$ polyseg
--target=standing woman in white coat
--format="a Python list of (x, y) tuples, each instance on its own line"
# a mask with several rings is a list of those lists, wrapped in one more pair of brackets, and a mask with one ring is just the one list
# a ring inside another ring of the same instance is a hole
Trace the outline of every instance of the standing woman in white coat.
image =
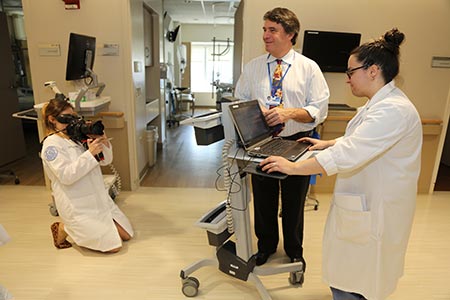
[(122, 241), (130, 240), (134, 233), (131, 225), (128, 219), (113, 201), (105, 188), (100, 166), (110, 164), (112, 160), (112, 147), (106, 135), (89, 136), (86, 147), (80, 142), (70, 137), (65, 127), (77, 117), (70, 103), (64, 100), (52, 99), (43, 109), (43, 118), (47, 134), (44, 140), (41, 155), (45, 171), (50, 180), (55, 203), (62, 221), (53, 223), (51, 229), (55, 247), (60, 249), (71, 247), (71, 243), (66, 240), (68, 236), (79, 246), (103, 252), (118, 252), (122, 246)]
[(392, 29), (384, 34), (380, 39), (366, 43), (353, 50), (348, 61), (347, 82), (355, 96), (368, 98), (367, 102), (348, 124), (344, 136), (334, 140), (324, 141), (307, 138), (301, 139), (313, 143), (312, 150), (322, 150), (314, 157), (300, 162), (292, 163), (280, 157), (269, 157), (260, 163), (267, 172), (278, 171), (289, 174), (307, 175), (320, 173), (330, 175), (337, 174), (334, 194), (325, 228), (323, 240), (323, 279), (331, 288), (334, 300), (348, 300), (359, 299), (380, 300), (385, 299), (395, 290), (397, 283), (403, 272), (405, 254), (414, 216), (422, 143), (422, 128), (420, 118), (414, 106), (404, 93), (396, 87), (393, 80), (399, 72), (399, 47), (405, 35), (396, 29)]

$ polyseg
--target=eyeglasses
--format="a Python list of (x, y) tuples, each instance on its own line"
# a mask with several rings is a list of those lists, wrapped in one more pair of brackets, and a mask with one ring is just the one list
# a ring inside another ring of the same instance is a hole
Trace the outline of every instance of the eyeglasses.
[(345, 72), (349, 80), (350, 78), (351, 80), (352, 75), (355, 71), (359, 69), (366, 68), (366, 65), (363, 65), (361, 66), (349, 69), (348, 68)]

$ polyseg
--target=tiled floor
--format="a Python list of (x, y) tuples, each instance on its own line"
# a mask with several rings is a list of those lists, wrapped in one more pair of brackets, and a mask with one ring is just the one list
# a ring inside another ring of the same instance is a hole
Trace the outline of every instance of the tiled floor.
[[(0, 248), (0, 284), (5, 287), (19, 300), (139, 300), (186, 299), (181, 290), (180, 271), (201, 259), (215, 259), (215, 247), (208, 245), (206, 231), (194, 225), (200, 217), (224, 199), (224, 192), (219, 192), (214, 189), (141, 187), (137, 192), (123, 192), (118, 196), (117, 203), (129, 218), (135, 230), (135, 237), (124, 245), (122, 251), (116, 254), (107, 255), (87, 250), (76, 246), (58, 251), (52, 243), (49, 225), (59, 219), (50, 215), (47, 204), (50, 200), (50, 191), (42, 186), (26, 186), (0, 185), (0, 222), (6, 229), (13, 240)], [(419, 195), (415, 217), (405, 262), (405, 272), (395, 292), (388, 300), (450, 300), (448, 277), (450, 270), (450, 243), (448, 238), (450, 231), (450, 192), (436, 192), (431, 195)], [(305, 224), (304, 251), (308, 266), (304, 285), (300, 288), (289, 285), (287, 273), (259, 277), (273, 300), (331, 300), (330, 290), (321, 278), (322, 233), (331, 198), (331, 194), (317, 194), (320, 204), (319, 210), (305, 212)], [(200, 281), (199, 293), (195, 299), (222, 300), (257, 300), (262, 299), (252, 282), (239, 280), (220, 272), (217, 266), (208, 266), (189, 274)], [(274, 267), (287, 260), (280, 244), (277, 252), (266, 265)], [(252, 238), (252, 248), (256, 249), (256, 240)], [(352, 259), (343, 253), (342, 259)], [(248, 205), (252, 216), (252, 205)], [(253, 233), (253, 224), (249, 228)]]

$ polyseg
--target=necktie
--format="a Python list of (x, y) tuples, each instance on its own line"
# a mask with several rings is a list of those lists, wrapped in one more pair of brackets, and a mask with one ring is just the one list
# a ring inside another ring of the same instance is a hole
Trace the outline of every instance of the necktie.
[[(277, 64), (274, 71), (272, 81), (272, 87), (271, 92), (272, 100), (270, 106), (269, 104), (269, 109), (271, 109), (275, 107), (279, 107), (282, 108), (282, 100), (283, 95), (282, 86), (282, 81), (283, 77), (282, 72), (282, 64), (281, 66), (282, 60), (278, 59), (276, 60)], [(278, 124), (273, 127), (273, 136), (278, 136), (278, 135), (284, 128), (284, 123), (282, 124)]]
[(282, 60), (280, 59), (276, 59), (277, 64), (274, 71), (272, 81), (272, 88), (271, 90), (272, 102), (269, 106), (269, 108), (272, 108), (282, 104), (282, 93), (283, 95), (282, 88), (282, 64), (281, 66)]

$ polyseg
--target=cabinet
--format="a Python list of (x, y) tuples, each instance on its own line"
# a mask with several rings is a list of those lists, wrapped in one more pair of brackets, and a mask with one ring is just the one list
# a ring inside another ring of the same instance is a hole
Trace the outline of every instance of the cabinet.
[(145, 65), (146, 67), (154, 65), (153, 64), (153, 42), (152, 44), (153, 38), (153, 32), (152, 27), (153, 29), (152, 18), (151, 13), (146, 9), (144, 9), (144, 45)]
[(148, 124), (158, 117), (159, 113), (159, 99), (152, 99), (154, 100), (150, 100), (147, 104), (146, 102), (146, 120)]
[(25, 142), (21, 120), (12, 117), (13, 113), (16, 113), (19, 109), (19, 103), (17, 93), (14, 87), (15, 77), (15, 71), (12, 56), (11, 47), (6, 18), (6, 14), (0, 11), (0, 63), (1, 67), (0, 78), (0, 102), (1, 100), (0, 119), (1, 123), (0, 130), (0, 134), (2, 141), (2, 145), (0, 148), (0, 166), (8, 164), (25, 156), (26, 154), (26, 149)]

